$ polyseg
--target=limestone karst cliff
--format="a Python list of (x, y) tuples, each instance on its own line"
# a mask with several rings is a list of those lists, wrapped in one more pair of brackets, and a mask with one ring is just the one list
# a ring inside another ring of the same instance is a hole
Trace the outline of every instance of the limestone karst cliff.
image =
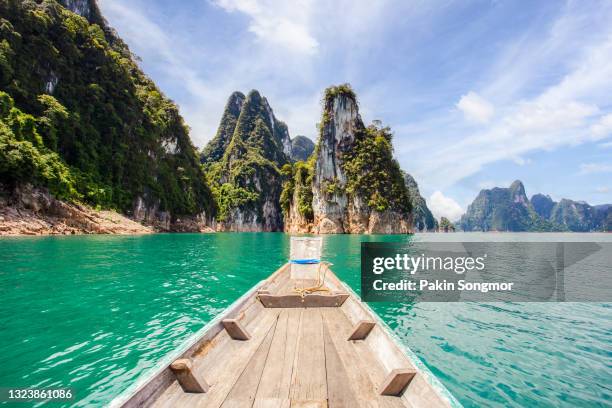
[(562, 199), (557, 203), (555, 203), (550, 212), (549, 220), (567, 230), (577, 232), (606, 231), (612, 230), (605, 222), (611, 212), (608, 205), (596, 206), (592, 206), (583, 201), (577, 201), (566, 199)]
[(501, 188), (485, 189), (480, 192), (461, 219), (459, 224), (464, 231), (529, 231), (535, 229), (538, 222), (542, 221), (534, 209), (533, 206), (527, 197), (522, 182), (517, 180), (513, 182), (509, 188)]
[(287, 126), (276, 118), (266, 98), (254, 89), (245, 97), (242, 93), (236, 92), (230, 96), (216, 135), (203, 151), (201, 159), (207, 169), (207, 177), (211, 186), (218, 208), (216, 226), (219, 231), (283, 231), (283, 215), (279, 202), (281, 193), (282, 183), (280, 168), (290, 162), (291, 142)]
[(128, 47), (104, 21), (94, 0), (46, 0), (42, 1), (0, 1), (0, 183), (8, 196), (19, 186), (28, 185), (47, 190), (57, 199), (105, 209), (113, 209), (164, 230), (175, 230), (174, 226), (190, 218), (200, 226), (214, 217), (214, 204), (189, 133), (177, 108), (140, 69)]
[(482, 190), (467, 210), (459, 223), (461, 228), (466, 231), (525, 231), (538, 232), (561, 231), (586, 232), (610, 230), (606, 221), (611, 205), (592, 206), (585, 202), (563, 199), (558, 202), (553, 201), (551, 197), (543, 194), (536, 194), (528, 201), (522, 182), (517, 180), (508, 188), (495, 188), (488, 190)]
[(298, 135), (291, 139), (292, 148), (291, 159), (295, 161), (306, 161), (314, 151), (315, 145), (313, 141), (306, 136)]
[(207, 163), (219, 161), (222, 157), (230, 142), (237, 124), (238, 119), (240, 115), (245, 98), (244, 94), (240, 92), (234, 92), (229, 98), (226, 105), (216, 134), (212, 140), (206, 145), (201, 154), (201, 160), (203, 163)]
[(319, 138), (315, 150), (308, 163), (297, 163), (287, 170), (288, 181), (283, 192), (283, 206), (287, 219), (285, 230), (290, 232), (339, 233), (409, 233), (412, 229), (412, 220), (410, 196), (397, 161), (393, 158), (390, 129), (374, 124), (366, 127), (361, 119), (355, 94), (347, 84), (328, 88), (325, 92)]
[(404, 176), (405, 182), (409, 192), (412, 206), (413, 222), (414, 230), (421, 232), (435, 232), (438, 228), (438, 223), (428, 207), (427, 208), (426, 200), (421, 196), (417, 182), (411, 175), (406, 173)]

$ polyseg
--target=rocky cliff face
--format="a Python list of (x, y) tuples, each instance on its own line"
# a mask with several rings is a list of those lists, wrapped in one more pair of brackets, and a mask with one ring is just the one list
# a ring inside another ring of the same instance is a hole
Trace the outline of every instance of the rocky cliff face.
[(184, 228), (184, 220), (210, 219), (214, 214), (214, 204), (195, 150), (178, 109), (139, 68), (127, 46), (104, 21), (94, 0), (4, 1), (0, 3), (0, 157), (0, 181), (9, 191), (28, 185), (48, 190), (54, 197), (68, 203), (83, 203), (93, 207), (112, 208), (141, 221), (150, 222), (165, 229)]
[(215, 136), (202, 151), (201, 158), (201, 162), (206, 163), (215, 162), (221, 159), (227, 148), (233, 135), (246, 96), (240, 92), (234, 92), (229, 98), (222, 116), (219, 127)]
[(461, 228), (466, 231), (530, 231), (539, 218), (533, 207), (527, 197), (522, 182), (517, 180), (508, 188), (495, 188), (488, 190), (482, 190), (470, 206), (460, 221)]
[(582, 201), (579, 202), (567, 199), (562, 199), (552, 208), (549, 219), (553, 222), (562, 226), (569, 231), (580, 232), (587, 232), (599, 230), (602, 225), (603, 218), (597, 209)]
[(412, 206), (413, 220), (413, 226), (415, 231), (426, 232), (434, 232), (438, 230), (438, 223), (437, 221), (427, 206), (426, 201), (421, 195), (416, 180), (410, 175), (406, 173), (404, 177), (406, 186), (408, 189)]
[[(289, 184), (285, 196), (292, 197), (285, 210), (289, 213), (312, 217), (311, 232), (318, 233), (406, 233), (411, 231), (412, 224), (409, 195), (398, 164), (392, 157), (391, 136), (390, 130), (373, 125), (365, 128), (359, 113), (355, 95), (347, 84), (326, 89), (318, 144), (308, 170), (312, 179), (312, 199), (310, 208), (307, 194), (300, 195), (295, 188), (299, 183), (294, 183), (293, 187)], [(302, 226), (289, 222), (286, 227), (287, 231), (301, 230)]]
[(38, 188), (25, 184), (9, 191), (0, 184), (0, 236), (9, 235), (62, 235), (85, 234), (140, 234), (153, 233), (154, 229), (140, 224), (113, 211), (96, 210), (82, 204), (68, 203), (58, 200), (44, 188)]
[(510, 188), (496, 188), (481, 191), (460, 221), (461, 228), (466, 231), (530, 231), (537, 232), (570, 231), (576, 232), (605, 231), (609, 230), (605, 222), (609, 209), (607, 205), (594, 207), (584, 202), (580, 202), (564, 199), (557, 203), (548, 196), (541, 194), (534, 195), (531, 200), (527, 200), (523, 184), (519, 181), (515, 181)]
[(534, 194), (530, 200), (537, 214), (541, 217), (547, 219), (550, 217), (552, 210), (557, 203), (553, 201), (551, 197), (547, 195), (539, 194)]
[(65, 7), (69, 10), (78, 15), (85, 18), (92, 23), (99, 24), (103, 23), (103, 19), (99, 9), (95, 0), (60, 0), (59, 2)]
[(292, 149), (291, 158), (294, 161), (306, 161), (310, 156), (315, 149), (315, 145), (313, 141), (307, 137), (299, 135), (291, 140)]
[(541, 194), (537, 194), (532, 197), (531, 201), (537, 213), (543, 218), (560, 229), (575, 232), (609, 231), (612, 230), (606, 221), (612, 207), (608, 204), (596, 206), (592, 206), (583, 201), (575, 201), (567, 199), (563, 199), (558, 202), (553, 201), (549, 196), (545, 196)]
[(246, 96), (237, 92), (230, 97), (216, 136), (204, 150), (202, 160), (207, 169), (207, 173), (218, 207), (217, 220), (217, 229), (229, 231), (283, 231), (283, 216), (279, 202), (282, 186), (280, 168), (290, 162), (291, 142), (287, 126), (276, 118), (267, 100), (254, 90)]

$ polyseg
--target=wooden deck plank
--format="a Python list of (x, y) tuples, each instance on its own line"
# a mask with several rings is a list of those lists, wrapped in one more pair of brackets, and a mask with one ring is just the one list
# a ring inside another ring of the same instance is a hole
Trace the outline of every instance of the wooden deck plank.
[(290, 408), (291, 404), (289, 399), (273, 398), (256, 398), (254, 403), (253, 408)]
[(304, 309), (302, 312), (302, 323), (299, 336), (299, 344), (292, 378), (291, 393), (292, 406), (300, 401), (323, 401), (327, 400), (327, 381), (326, 376), (322, 318), (320, 309)]
[(172, 393), (172, 397), (159, 399), (164, 401), (164, 406), (173, 407), (187, 406), (194, 407), (220, 407), (252, 356), (256, 351), (278, 318), (278, 310), (268, 309), (262, 309), (261, 313), (249, 324), (249, 329), (252, 334), (251, 340), (247, 342), (231, 339), (224, 330), (218, 334), (221, 339), (215, 339), (215, 346), (198, 358), (194, 358), (194, 368), (196, 372), (208, 381), (211, 386), (209, 392), (202, 394), (191, 394), (183, 392), (172, 384), (165, 393)]
[(266, 284), (262, 288), (262, 290), (266, 290), (272, 293), (277, 293), (280, 288), (285, 286), (289, 284), (290, 278), (290, 264), (286, 264), (277, 271), (266, 280)]
[(337, 309), (325, 309), (323, 313), (324, 320), (330, 332), (335, 334), (331, 338), (350, 379), (352, 386), (358, 397), (359, 401), (359, 406), (370, 407), (377, 407), (377, 397), (374, 384), (371, 380), (360, 361), (361, 357), (356, 351), (352, 343), (346, 340), (345, 334), (350, 332), (351, 326), (344, 313)]
[(223, 408), (240, 407), (252, 407), (262, 375), (265, 364), (267, 359), (278, 322), (278, 318), (261, 344), (253, 355), (238, 379), (230, 391), (222, 405)]
[(340, 357), (332, 338), (328, 325), (323, 323), (324, 339), (325, 361), (326, 366), (327, 382), (328, 406), (331, 408), (353, 408), (361, 406), (358, 400), (355, 385), (347, 372), (347, 368)]
[(271, 399), (276, 400), (288, 400), (299, 337), (302, 309), (288, 309), (281, 312), (266, 364), (258, 390), (256, 400), (261, 400), (261, 403)]

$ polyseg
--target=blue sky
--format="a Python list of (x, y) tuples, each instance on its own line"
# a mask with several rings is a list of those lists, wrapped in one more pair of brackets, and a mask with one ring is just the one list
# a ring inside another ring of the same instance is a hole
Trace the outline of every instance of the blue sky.
[(277, 117), (286, 122), (292, 136), (302, 134), (315, 139), (322, 91), (328, 85), (349, 82), (357, 92), (364, 121), (378, 119), (393, 128), (395, 153), (403, 169), (414, 175), (434, 214), (456, 219), (482, 188), (509, 185), (515, 178), (523, 181), (529, 196), (538, 192), (550, 194), (554, 199), (569, 198), (596, 204), (612, 202), (612, 1), (438, 1), (210, 0), (185, 0), (178, 2), (155, 0), (98, 0), (104, 16), (141, 60), (141, 68), (179, 105), (195, 144), (201, 148), (214, 134), (227, 98), (233, 90), (257, 89), (269, 99)]

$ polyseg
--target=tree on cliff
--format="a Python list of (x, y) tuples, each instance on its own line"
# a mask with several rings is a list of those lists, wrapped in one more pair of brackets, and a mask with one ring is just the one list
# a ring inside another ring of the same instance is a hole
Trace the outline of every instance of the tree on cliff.
[(130, 212), (136, 199), (176, 215), (205, 213), (212, 215), (214, 207), (196, 152), (176, 105), (164, 96), (151, 80), (140, 70), (127, 46), (103, 20), (94, 0), (63, 2), (45, 0), (41, 1), (0, 1), (0, 82), (2, 113), (0, 120), (0, 155), (3, 159), (1, 178), (4, 184), (29, 183), (44, 187), (65, 200), (82, 201), (92, 205)]

